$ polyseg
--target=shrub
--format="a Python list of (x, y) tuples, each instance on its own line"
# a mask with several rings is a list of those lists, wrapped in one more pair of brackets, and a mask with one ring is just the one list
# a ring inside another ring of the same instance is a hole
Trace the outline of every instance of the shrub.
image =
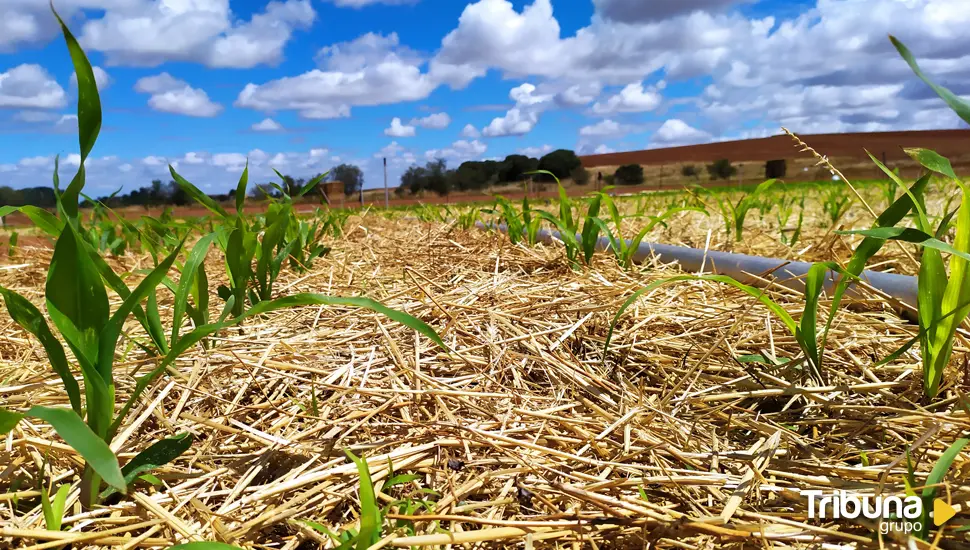
[(707, 165), (706, 169), (712, 180), (718, 180), (716, 179), (726, 180), (730, 179), (737, 174), (737, 168), (733, 166), (729, 159), (719, 159), (711, 164)]
[(698, 177), (699, 173), (697, 166), (693, 165), (685, 165), (681, 167), (681, 172), (684, 177), (693, 178)]
[(573, 171), (581, 166), (581, 162), (578, 156), (571, 150), (560, 149), (549, 153), (540, 159), (538, 165), (538, 169), (547, 171), (553, 174), (556, 178), (561, 179), (569, 177)]
[(786, 177), (787, 167), (787, 163), (785, 159), (779, 159), (777, 160), (771, 160), (766, 162), (765, 169), (765, 175), (766, 179), (780, 179)]
[(619, 185), (639, 185), (644, 183), (644, 171), (642, 166), (637, 164), (628, 164), (618, 168), (614, 175), (614, 181)]
[(570, 177), (576, 185), (587, 185), (591, 178), (590, 174), (583, 166), (576, 167), (571, 173)]

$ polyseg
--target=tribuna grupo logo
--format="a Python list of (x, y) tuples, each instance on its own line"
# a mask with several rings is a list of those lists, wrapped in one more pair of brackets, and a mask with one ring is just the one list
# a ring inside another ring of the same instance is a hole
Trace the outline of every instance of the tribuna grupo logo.
[(936, 526), (941, 526), (955, 515), (956, 510), (941, 499), (935, 499), (933, 509), (929, 515), (924, 515), (924, 504), (922, 499), (916, 496), (892, 496), (860, 494), (839, 490), (827, 495), (819, 490), (804, 490), (800, 493), (808, 499), (808, 507), (809, 519), (854, 519), (863, 518), (879, 521), (881, 533), (897, 532), (908, 533), (923, 531), (923, 522), (930, 518)]

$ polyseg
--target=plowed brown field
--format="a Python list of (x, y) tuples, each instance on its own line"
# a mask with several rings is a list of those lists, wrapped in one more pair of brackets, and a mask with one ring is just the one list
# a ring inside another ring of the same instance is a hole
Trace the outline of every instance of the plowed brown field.
[[(708, 162), (718, 159), (728, 159), (734, 162), (763, 162), (777, 159), (810, 158), (811, 154), (799, 152), (791, 138), (785, 135), (766, 138), (724, 142), (668, 148), (585, 156), (581, 158), (585, 167), (611, 166), (627, 164), (651, 165), (696, 162)], [(888, 161), (908, 159), (902, 149), (906, 147), (919, 147), (932, 149), (946, 156), (954, 156), (970, 152), (970, 130), (939, 130), (868, 133), (801, 135), (800, 138), (821, 153), (831, 158), (841, 157), (864, 159), (868, 150), (878, 157), (885, 156)]]

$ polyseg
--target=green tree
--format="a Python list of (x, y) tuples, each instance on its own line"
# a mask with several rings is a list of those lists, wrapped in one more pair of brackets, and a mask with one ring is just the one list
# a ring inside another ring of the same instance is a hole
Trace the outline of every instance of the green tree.
[(8, 186), (0, 186), (0, 206), (22, 206), (22, 196), (20, 192)]
[(349, 196), (359, 192), (362, 188), (364, 183), (364, 178), (361, 169), (355, 165), (345, 164), (340, 164), (332, 169), (329, 176), (331, 181), (338, 181), (344, 183), (344, 193)]
[(548, 171), (554, 174), (558, 179), (564, 179), (570, 176), (574, 170), (582, 166), (581, 161), (574, 151), (564, 149), (560, 149), (551, 152), (541, 158), (538, 164), (538, 169)]
[(494, 176), (498, 164), (493, 161), (479, 162), (481, 161), (466, 161), (459, 166), (457, 170), (453, 171), (452, 182), (451, 188), (461, 191), (470, 190), (477, 190), (485, 188), (490, 182)]
[(522, 155), (515, 154), (507, 156), (505, 160), (500, 165), (498, 173), (498, 181), (503, 183), (508, 182), (516, 182), (522, 180), (526, 172), (530, 172), (536, 170), (539, 166), (539, 160)]
[(192, 199), (185, 190), (178, 185), (175, 181), (170, 181), (168, 184), (167, 194), (168, 198), (168, 202), (177, 206), (185, 206), (193, 203)]
[(401, 183), (399, 189), (403, 189), (402, 193), (407, 192), (415, 194), (423, 190), (427, 179), (425, 168), (413, 165), (404, 172), (401, 177)]
[(452, 179), (452, 175), (447, 168), (446, 161), (440, 158), (426, 164), (426, 171), (428, 180), (426, 187), (438, 194), (444, 196), (450, 194), (450, 184)]

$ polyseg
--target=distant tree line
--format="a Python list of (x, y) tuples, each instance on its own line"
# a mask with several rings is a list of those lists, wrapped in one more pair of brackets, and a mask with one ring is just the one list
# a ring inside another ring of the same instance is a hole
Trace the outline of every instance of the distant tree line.
[(454, 191), (473, 191), (486, 189), (491, 186), (519, 182), (531, 177), (538, 181), (552, 181), (552, 178), (542, 174), (526, 175), (537, 170), (546, 170), (560, 179), (572, 178), (577, 184), (583, 185), (589, 181), (589, 175), (582, 167), (579, 157), (573, 151), (562, 149), (551, 152), (539, 159), (517, 154), (509, 155), (503, 161), (492, 160), (463, 162), (457, 169), (448, 169), (445, 159), (437, 159), (429, 162), (422, 166), (412, 165), (401, 177), (400, 186), (395, 190), (398, 195), (414, 194), (425, 191), (446, 195)]
[[(112, 208), (127, 206), (142, 206), (146, 208), (164, 206), (184, 206), (192, 204), (193, 200), (173, 181), (165, 182), (156, 178), (149, 185), (140, 187), (125, 194), (120, 193), (120, 189), (113, 194), (99, 197), (94, 199)], [(0, 186), (0, 206), (19, 206), (30, 205), (46, 208), (56, 208), (54, 188), (42, 186), (20, 189), (15, 189), (8, 186)], [(362, 172), (358, 166), (342, 164), (330, 170), (326, 180), (341, 182), (347, 195), (355, 194), (362, 188), (364, 180)], [(276, 198), (280, 197), (280, 191), (271, 183), (259, 183), (249, 188), (249, 196), (255, 199), (262, 199), (268, 196)], [(291, 195), (303, 188), (312, 178), (296, 178), (284, 174), (283, 180), (274, 182)], [(228, 193), (209, 195), (218, 202), (234, 201), (235, 197), (235, 189), (231, 189)], [(81, 202), (81, 207), (90, 207), (94, 205), (86, 199)]]

